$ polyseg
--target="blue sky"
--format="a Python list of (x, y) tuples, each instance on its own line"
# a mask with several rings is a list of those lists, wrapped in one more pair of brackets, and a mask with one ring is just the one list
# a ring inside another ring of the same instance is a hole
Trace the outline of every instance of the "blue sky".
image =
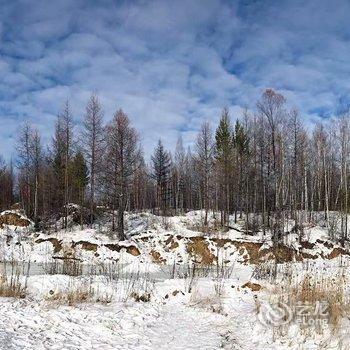
[(347, 100), (350, 92), (350, 2), (345, 0), (292, 1), (221, 1), (217, 0), (155, 1), (95, 1), (79, 0), (41, 1), (37, 0), (9, 1), (0, 0), (0, 151), (7, 159), (14, 151), (15, 133), (21, 122), (28, 120), (39, 128), (45, 142), (49, 142), (57, 114), (66, 99), (70, 99), (74, 117), (78, 125), (84, 113), (84, 107), (92, 90), (98, 93), (104, 108), (106, 122), (117, 108), (123, 108), (139, 131), (147, 154), (151, 151), (161, 136), (167, 147), (173, 147), (180, 133), (186, 144), (191, 144), (202, 120), (209, 120), (215, 126), (223, 106), (229, 106), (232, 119), (240, 116), (244, 107), (252, 109), (264, 88), (272, 87), (285, 95), (291, 106), (297, 106), (306, 121), (311, 124), (320, 117), (328, 117), (336, 111), (339, 100)]

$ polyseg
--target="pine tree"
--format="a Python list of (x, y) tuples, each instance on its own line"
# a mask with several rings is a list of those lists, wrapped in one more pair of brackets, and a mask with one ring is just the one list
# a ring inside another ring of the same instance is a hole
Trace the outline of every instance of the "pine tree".
[(75, 202), (77, 202), (80, 206), (80, 223), (82, 227), (83, 223), (82, 219), (84, 200), (86, 187), (88, 183), (89, 179), (88, 174), (88, 169), (82, 152), (78, 151), (74, 156), (71, 162), (70, 168), (72, 180), (72, 193), (75, 198)]
[(160, 139), (156, 148), (151, 158), (153, 166), (153, 176), (156, 181), (157, 191), (157, 203), (163, 215), (166, 215), (168, 207), (170, 190), (169, 192), (170, 176), (171, 164), (172, 164), (170, 155), (165, 149)]
[[(245, 161), (249, 153), (249, 139), (247, 133), (245, 129), (237, 118), (235, 126), (234, 139), (233, 138), (236, 157), (236, 161), (238, 173), (237, 179), (238, 183), (238, 192), (236, 196), (238, 203), (236, 207), (240, 212), (240, 217), (242, 217), (243, 207), (243, 203), (242, 203), (244, 179), (246, 183), (248, 179), (247, 174), (244, 169)], [(235, 215), (236, 220), (237, 215)]]
[(230, 199), (230, 177), (232, 169), (233, 153), (234, 144), (232, 128), (230, 123), (229, 112), (227, 108), (224, 108), (221, 117), (215, 136), (215, 157), (217, 165), (221, 188), (222, 198), (221, 198), (224, 204), (222, 211), (223, 212), (221, 220), (223, 225), (228, 225), (229, 221), (230, 205), (229, 207)]

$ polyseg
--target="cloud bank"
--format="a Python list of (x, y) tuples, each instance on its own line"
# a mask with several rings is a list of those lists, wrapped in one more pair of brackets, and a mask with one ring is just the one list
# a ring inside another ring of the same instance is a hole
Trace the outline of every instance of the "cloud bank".
[(1, 1), (0, 24), (0, 152), (8, 158), (13, 154), (16, 130), (22, 121), (28, 120), (39, 128), (45, 142), (49, 142), (57, 115), (65, 100), (70, 99), (75, 120), (78, 125), (84, 113), (85, 104), (92, 90), (99, 95), (104, 108), (106, 122), (110, 119), (116, 109), (123, 108), (139, 131), (147, 155), (151, 152), (158, 138), (162, 138), (168, 148), (174, 147), (179, 134), (189, 146), (202, 121), (209, 120), (215, 126), (223, 106), (229, 106), (232, 118), (240, 117), (243, 107), (253, 108), (264, 87), (276, 88), (287, 97), (291, 105), (296, 105), (307, 120), (311, 121), (319, 117), (327, 117), (333, 114), (340, 99), (347, 99), (350, 89), (350, 25), (350, 4), (347, 0), (289, 1), (221, 1), (217, 0), (157, 1), (108, 1), (62, 0), (58, 2), (34, 0)]

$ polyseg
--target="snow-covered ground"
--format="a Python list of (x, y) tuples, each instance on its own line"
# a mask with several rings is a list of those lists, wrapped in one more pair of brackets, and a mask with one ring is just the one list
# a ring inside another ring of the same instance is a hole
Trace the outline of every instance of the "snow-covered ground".
[(224, 341), (224, 333), (228, 328), (227, 321), (225, 317), (192, 308), (182, 303), (169, 303), (164, 305), (156, 303), (115, 303), (107, 305), (93, 304), (79, 304), (73, 307), (69, 306), (55, 306), (33, 302), (26, 300), (5, 300), (1, 303), (0, 326), (0, 349), (12, 349), (157, 349), (219, 349)]
[[(216, 229), (217, 217), (210, 215), (211, 231), (203, 234), (200, 225), (204, 214), (199, 211), (164, 219), (148, 213), (127, 214), (127, 241), (120, 242), (110, 234), (107, 218), (91, 229), (82, 229), (77, 225), (67, 230), (53, 230), (48, 233), (34, 233), (31, 222), (28, 227), (5, 225), (0, 230), (0, 269), (8, 278), (0, 280), (0, 289), (12, 283), (23, 290), (23, 298), (0, 297), (0, 349), (248, 349), (350, 349), (350, 328), (348, 316), (350, 312), (349, 283), (349, 251), (330, 241), (323, 222), (305, 227), (303, 242), (293, 231), (293, 221), (288, 223), (283, 245), (277, 251), (272, 249), (268, 234), (246, 234), (242, 228), (242, 221), (230, 223), (230, 230), (224, 233)], [(330, 307), (324, 311), (318, 302), (328, 303)], [(300, 306), (307, 310), (307, 315), (299, 314)]]

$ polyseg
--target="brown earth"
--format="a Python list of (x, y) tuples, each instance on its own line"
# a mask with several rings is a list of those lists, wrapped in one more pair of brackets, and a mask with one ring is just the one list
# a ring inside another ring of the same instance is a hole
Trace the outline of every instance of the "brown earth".
[(214, 263), (217, 259), (217, 258), (209, 249), (209, 245), (207, 239), (206, 241), (204, 237), (192, 237), (188, 240), (190, 240), (187, 244), (186, 250), (196, 261), (198, 263), (204, 265), (210, 265)]
[(179, 247), (178, 241), (177, 243), (174, 239), (174, 237), (175, 236), (171, 235), (166, 239), (165, 243), (168, 247), (169, 245), (169, 249), (173, 250)]
[(338, 247), (337, 247), (333, 249), (331, 253), (326, 256), (326, 259), (333, 259), (341, 255), (348, 255), (349, 257), (350, 253), (342, 248)]
[(261, 286), (260, 284), (254, 283), (253, 283), (249, 281), (250, 282), (248, 282), (243, 285), (242, 284), (242, 288), (248, 288), (255, 292), (258, 291), (260, 291), (262, 287)]
[(150, 251), (150, 255), (152, 258), (153, 262), (160, 264), (162, 264), (166, 262), (166, 261), (161, 255), (158, 251), (152, 250)]
[(139, 256), (141, 254), (139, 250), (136, 246), (126, 246), (125, 249), (126, 247), (126, 252), (134, 256)]
[(58, 238), (50, 238), (44, 239), (40, 238), (36, 240), (35, 243), (40, 243), (48, 241), (49, 242), (53, 245), (54, 249), (54, 253), (57, 253), (61, 251), (62, 249), (62, 241), (57, 239)]
[(138, 256), (141, 254), (139, 250), (136, 246), (130, 245), (111, 244), (110, 244), (104, 244), (104, 246), (113, 251), (121, 252), (120, 251), (122, 248), (126, 249), (126, 252), (134, 256)]
[(8, 213), (7, 213), (0, 215), (0, 226), (2, 229), (3, 225), (11, 225), (21, 227), (27, 227), (29, 226), (31, 222), (27, 219), (23, 218), (18, 214), (10, 212)]

